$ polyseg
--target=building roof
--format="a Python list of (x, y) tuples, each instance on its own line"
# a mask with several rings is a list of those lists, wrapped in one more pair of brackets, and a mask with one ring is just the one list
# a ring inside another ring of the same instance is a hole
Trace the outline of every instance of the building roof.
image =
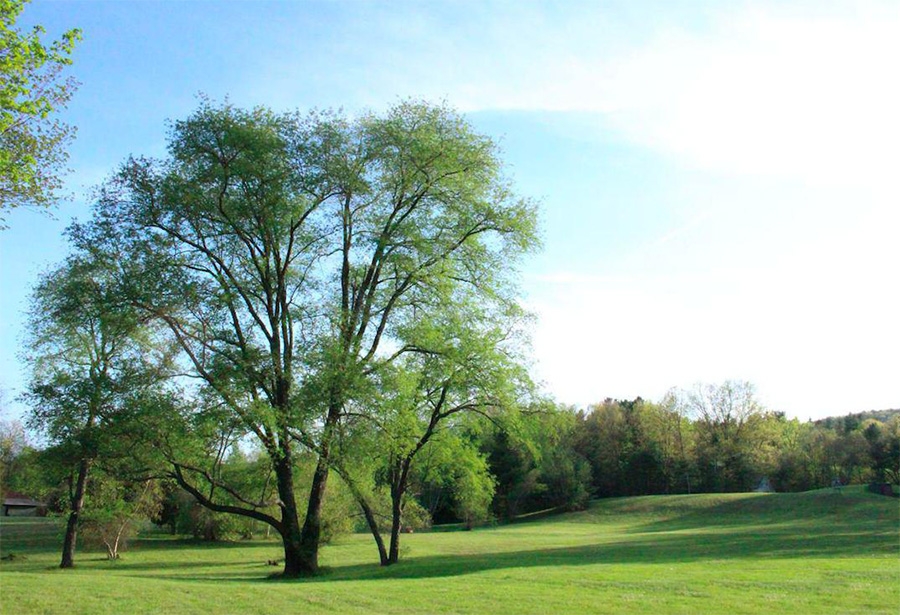
[(12, 492), (7, 492), (3, 500), (3, 506), (35, 507), (41, 507), (45, 505), (23, 494)]

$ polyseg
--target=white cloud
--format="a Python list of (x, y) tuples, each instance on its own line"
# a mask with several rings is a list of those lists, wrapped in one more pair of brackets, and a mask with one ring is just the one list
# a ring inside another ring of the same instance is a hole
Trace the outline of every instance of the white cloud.
[(900, 164), (900, 81), (895, 77), (900, 50), (900, 3), (870, 2), (832, 5), (817, 3), (722, 3), (709, 10), (672, 5), (638, 12), (637, 5), (527, 3), (468, 5), (462, 12), (449, 5), (431, 5), (402, 11), (384, 10), (383, 4), (355, 5), (351, 16), (334, 25), (331, 37), (317, 48), (298, 50), (259, 73), (260, 90), (290, 101), (314, 92), (317, 104), (352, 101), (362, 106), (381, 106), (405, 95), (447, 100), (463, 110), (524, 110), (593, 113), (606, 127), (613, 126), (628, 140), (675, 157), (684, 165), (723, 173), (791, 177), (816, 185), (866, 185), (898, 194), (896, 171)]
[[(900, 81), (894, 77), (900, 50), (900, 4), (872, 2), (834, 5), (785, 3), (717, 6), (711, 15), (695, 8), (694, 15), (672, 6), (661, 15), (628, 16), (626, 8), (591, 3), (559, 7), (530, 3), (487, 5), (451, 19), (440, 11), (386, 13), (376, 8), (358, 15), (335, 34), (347, 43), (330, 49), (352, 69), (323, 79), (324, 92), (356, 92), (351, 98), (376, 107), (406, 95), (448, 99), (463, 110), (530, 110), (593, 113), (634, 142), (674, 156), (685, 165), (732, 174), (788, 176), (815, 184), (866, 183), (897, 190), (893, 177), (900, 163)], [(289, 94), (306, 80), (286, 63), (264, 77)]]
[[(750, 380), (758, 385), (761, 398), (771, 407), (802, 418), (897, 406), (900, 396), (896, 375), (899, 369), (900, 327), (895, 312), (900, 300), (894, 244), (900, 213), (884, 208), (854, 222), (844, 230), (839, 243), (832, 237), (803, 238), (792, 252), (782, 253), (778, 267), (748, 265), (738, 268), (711, 262), (708, 268), (674, 274), (586, 275), (562, 272), (530, 278), (531, 308), (540, 316), (534, 337), (538, 377), (546, 381), (551, 391), (567, 403), (588, 404), (606, 398), (660, 397), (671, 386), (688, 386), (698, 380), (715, 382), (730, 378)], [(690, 231), (669, 247), (677, 253), (680, 241), (696, 241), (698, 236)], [(658, 254), (660, 261), (673, 257), (670, 251)]]
[(841, 16), (789, 15), (752, 10), (722, 20), (714, 34), (700, 37), (679, 33), (666, 36), (627, 59), (617, 62), (611, 79), (622, 110), (614, 120), (632, 139), (675, 155), (702, 168), (735, 173), (795, 176), (813, 184), (876, 182), (883, 185), (889, 178), (896, 191), (895, 172), (900, 165), (900, 114), (900, 81), (892, 77), (900, 51), (900, 6), (889, 10)]

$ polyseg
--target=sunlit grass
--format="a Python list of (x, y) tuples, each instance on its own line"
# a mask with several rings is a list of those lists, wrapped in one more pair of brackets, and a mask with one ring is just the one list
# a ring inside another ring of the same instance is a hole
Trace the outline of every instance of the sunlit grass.
[(403, 561), (395, 567), (380, 568), (372, 540), (364, 535), (349, 536), (322, 550), (323, 576), (290, 582), (270, 578), (278, 570), (265, 563), (281, 556), (277, 542), (241, 542), (211, 545), (156, 536), (136, 543), (119, 562), (108, 563), (100, 553), (79, 553), (76, 570), (58, 571), (57, 532), (41, 521), (3, 520), (0, 552), (23, 554), (28, 559), (0, 562), (0, 602), (3, 612), (30, 613), (490, 613), (888, 613), (900, 612), (900, 550), (898, 501), (851, 488), (839, 493), (827, 490), (802, 494), (745, 494), (624, 498), (597, 502), (587, 511), (533, 522), (471, 531), (404, 535)]

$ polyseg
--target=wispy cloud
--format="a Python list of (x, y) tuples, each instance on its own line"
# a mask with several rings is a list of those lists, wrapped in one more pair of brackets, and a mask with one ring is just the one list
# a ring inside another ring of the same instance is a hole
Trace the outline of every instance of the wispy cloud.
[[(330, 35), (336, 41), (310, 53), (291, 54), (259, 75), (268, 88), (288, 97), (315, 80), (317, 94), (378, 106), (408, 95), (448, 100), (464, 110), (525, 110), (590, 113), (635, 143), (675, 156), (685, 165), (732, 174), (788, 176), (816, 184), (873, 184), (881, 191), (900, 164), (900, 81), (893, 77), (900, 51), (900, 4), (872, 2), (830, 5), (824, 3), (718, 4), (707, 12), (674, 3), (645, 7), (643, 15), (631, 4), (589, 3), (570, 4), (516, 3), (467, 4), (464, 12), (455, 5), (408, 5), (403, 12), (377, 4), (354, 6), (354, 14), (334, 25)], [(332, 59), (342, 70), (329, 73)]]

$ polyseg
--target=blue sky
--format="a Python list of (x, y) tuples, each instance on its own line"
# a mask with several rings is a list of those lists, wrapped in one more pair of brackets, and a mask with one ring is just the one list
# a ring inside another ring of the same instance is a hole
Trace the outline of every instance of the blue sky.
[(523, 272), (524, 302), (537, 316), (533, 334), (535, 376), (562, 402), (584, 405), (609, 397), (658, 399), (670, 388), (734, 378), (754, 382), (764, 405), (802, 419), (900, 405), (900, 335), (897, 237), (900, 232), (900, 82), (894, 77), (900, 52), (900, 4), (893, 2), (251, 2), (106, 2), (33, 0), (21, 24), (43, 23), (51, 36), (75, 25), (85, 31), (71, 72), (82, 84), (64, 117), (78, 128), (67, 185), (75, 198), (56, 209), (55, 219), (30, 211), (15, 211), (0, 237), (0, 381), (8, 414), (22, 412), (15, 400), (24, 380), (16, 357), (28, 293), (40, 272), (66, 255), (60, 233), (70, 219), (89, 215), (89, 191), (130, 154), (163, 155), (167, 120), (188, 116), (200, 92), (241, 105), (265, 104), (279, 110), (342, 106), (348, 113), (383, 109), (406, 96), (447, 101), (502, 144), (509, 172), (521, 194), (541, 199), (545, 250), (527, 262)]

